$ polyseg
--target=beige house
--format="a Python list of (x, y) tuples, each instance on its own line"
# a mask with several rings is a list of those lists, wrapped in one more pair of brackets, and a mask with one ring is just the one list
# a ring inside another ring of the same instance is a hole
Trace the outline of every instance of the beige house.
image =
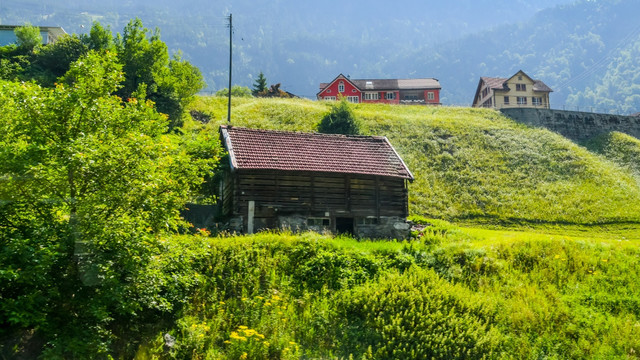
[(549, 95), (553, 90), (541, 81), (533, 79), (521, 70), (509, 78), (501, 78), (481, 77), (474, 98), (472, 107), (484, 107), (500, 109), (505, 108), (521, 107), (534, 108), (550, 108)]

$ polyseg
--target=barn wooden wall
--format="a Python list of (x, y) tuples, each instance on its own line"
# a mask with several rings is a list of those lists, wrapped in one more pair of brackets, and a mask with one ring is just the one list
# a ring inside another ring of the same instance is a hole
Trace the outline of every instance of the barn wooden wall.
[(407, 191), (404, 179), (398, 178), (337, 173), (327, 173), (238, 170), (224, 183), (223, 205), (226, 215), (246, 215), (248, 201), (252, 200), (256, 203), (255, 217), (267, 219), (286, 214), (295, 214), (324, 217), (327, 211), (333, 216), (368, 217), (390, 216), (405, 217), (407, 213)]

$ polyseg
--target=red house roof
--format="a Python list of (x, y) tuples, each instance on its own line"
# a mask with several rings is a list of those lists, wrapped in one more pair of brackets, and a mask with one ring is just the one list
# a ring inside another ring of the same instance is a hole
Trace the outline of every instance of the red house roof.
[(320, 83), (319, 88), (321, 93), (338, 79), (344, 79), (352, 84), (361, 91), (365, 91), (369, 90), (373, 91), (388, 90), (405, 90), (428, 89), (441, 89), (440, 83), (437, 79), (433, 78), (398, 79), (351, 79), (341, 74), (329, 83)]
[(220, 129), (225, 147), (229, 153), (232, 169), (251, 169), (324, 172), (358, 174), (394, 177), (413, 180), (413, 176), (386, 137), (374, 136), (353, 136), (328, 134), (289, 132), (242, 128), (222, 125)]

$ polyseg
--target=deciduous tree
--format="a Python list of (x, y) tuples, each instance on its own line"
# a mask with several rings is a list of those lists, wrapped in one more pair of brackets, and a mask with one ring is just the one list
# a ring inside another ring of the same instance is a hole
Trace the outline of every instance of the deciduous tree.
[(31, 25), (30, 23), (25, 23), (23, 26), (17, 27), (14, 30), (17, 42), (18, 47), (22, 48), (28, 51), (32, 51), (42, 43), (42, 37), (39, 28)]
[(47, 354), (51, 356), (84, 358), (106, 353), (117, 329), (129, 329), (146, 316), (168, 310), (173, 306), (166, 292), (158, 287), (160, 274), (149, 273), (144, 269), (159, 250), (161, 235), (178, 230), (182, 223), (178, 212), (217, 160), (218, 146), (209, 147), (210, 155), (207, 159), (194, 158), (182, 145), (179, 137), (166, 133), (167, 118), (155, 110), (141, 92), (131, 94), (125, 103), (114, 94), (122, 82), (122, 68), (113, 53), (99, 54), (92, 52), (77, 61), (53, 89), (26, 83), (0, 82), (0, 110), (4, 114), (0, 126), (0, 281), (0, 328), (34, 331), (48, 341)]

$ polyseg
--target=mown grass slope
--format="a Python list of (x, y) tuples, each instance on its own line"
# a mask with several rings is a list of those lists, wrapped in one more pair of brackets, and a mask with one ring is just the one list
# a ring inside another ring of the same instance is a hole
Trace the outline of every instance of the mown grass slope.
[[(598, 224), (622, 222), (640, 222), (640, 186), (632, 165), (626, 166), (596, 154), (550, 131), (520, 125), (492, 110), (483, 109), (359, 104), (352, 107), (366, 134), (387, 136), (417, 178), (410, 186), (410, 213), (452, 220), (499, 223), (543, 223)], [(302, 100), (233, 98), (232, 124), (239, 126), (296, 131), (314, 131), (321, 118), (330, 110), (332, 103)], [(226, 98), (201, 97), (191, 107), (212, 117), (211, 131), (226, 121)], [(618, 147), (615, 151), (627, 151), (628, 147)], [(626, 163), (636, 164), (632, 159)]]
[(587, 148), (606, 157), (606, 158), (623, 167), (628, 169), (640, 180), (640, 140), (624, 133), (616, 132), (611, 132), (593, 139), (586, 144)]

